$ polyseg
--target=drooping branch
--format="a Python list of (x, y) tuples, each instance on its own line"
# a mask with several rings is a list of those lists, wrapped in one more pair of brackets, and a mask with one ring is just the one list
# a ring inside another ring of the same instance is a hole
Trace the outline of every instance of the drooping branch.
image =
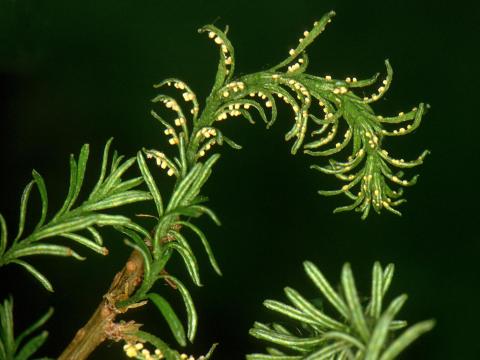
[[(366, 219), (371, 209), (379, 214), (383, 209), (401, 216), (396, 207), (407, 200), (403, 199), (403, 188), (416, 184), (417, 175), (407, 180), (402, 170), (420, 165), (429, 152), (424, 150), (416, 159), (408, 161), (392, 157), (384, 147), (388, 137), (410, 134), (420, 125), (422, 118), (429, 106), (421, 103), (410, 111), (387, 117), (375, 114), (372, 104), (382, 98), (391, 85), (393, 74), (389, 61), (385, 60), (386, 76), (376, 90), (369, 89), (377, 83), (379, 73), (366, 80), (359, 80), (355, 77), (340, 79), (329, 76), (314, 76), (306, 72), (309, 62), (306, 49), (323, 31), (334, 15), (333, 10), (314, 23), (312, 28), (304, 32), (297, 45), (289, 50), (287, 57), (277, 65), (267, 70), (235, 77), (233, 73), (235, 64), (234, 50), (224, 31), (212, 25), (201, 28), (199, 32), (206, 32), (220, 49), (220, 60), (214, 87), (206, 102), (206, 107), (196, 123), (197, 127), (209, 127), (221, 134), (215, 123), (229, 118), (241, 116), (252, 122), (252, 116), (249, 111), (257, 111), (270, 128), (277, 118), (277, 102), (284, 101), (294, 112), (294, 125), (285, 136), (286, 141), (293, 140), (292, 155), (303, 149), (304, 153), (319, 157), (328, 157), (328, 165), (313, 165), (312, 169), (334, 176), (344, 184), (337, 190), (319, 191), (320, 195), (344, 195), (352, 201), (349, 205), (336, 208), (334, 212), (353, 210), (362, 213), (362, 219)], [(342, 154), (345, 160), (334, 159)], [(373, 93), (365, 97), (365, 90)], [(308, 134), (313, 138), (308, 141)], [(398, 125), (396, 130), (390, 128)]]

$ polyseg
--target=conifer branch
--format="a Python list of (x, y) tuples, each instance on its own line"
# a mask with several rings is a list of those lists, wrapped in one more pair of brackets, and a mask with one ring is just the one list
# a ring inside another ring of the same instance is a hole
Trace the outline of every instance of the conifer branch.
[[(305, 271), (322, 295), (321, 299), (308, 300), (297, 291), (289, 287), (285, 287), (285, 293), (292, 306), (278, 301), (268, 300), (264, 302), (265, 307), (291, 320), (300, 331), (294, 331), (278, 323), (266, 324), (255, 322), (250, 334), (257, 338), (270, 343), (276, 347), (267, 347), (267, 354), (249, 354), (247, 360), (292, 360), (335, 359), (390, 360), (394, 359), (417, 338), (434, 327), (434, 320), (423, 321), (407, 328), (407, 322), (394, 319), (408, 298), (405, 294), (397, 297), (387, 306), (383, 305), (385, 295), (389, 289), (393, 275), (394, 265), (390, 264), (383, 270), (379, 262), (375, 262), (372, 273), (371, 297), (368, 302), (362, 301), (358, 292), (350, 265), (345, 263), (342, 271), (340, 292), (336, 292), (314, 264), (307, 261), (304, 264)], [(337, 316), (328, 314), (324, 310), (327, 304), (336, 310)], [(406, 328), (400, 335), (398, 330)]]
[[(132, 203), (151, 199), (151, 195), (147, 192), (133, 189), (143, 182), (141, 176), (123, 182), (122, 177), (125, 173), (135, 162), (134, 158), (125, 160), (115, 152), (110, 162), (109, 157), (109, 151), (112, 140), (110, 138), (105, 147), (99, 180), (85, 201), (78, 205), (75, 204), (82, 188), (89, 154), (89, 145), (85, 144), (82, 148), (77, 161), (73, 155), (70, 156), (70, 184), (67, 196), (60, 210), (48, 222), (48, 197), (45, 182), (40, 174), (33, 169), (33, 179), (24, 189), (20, 206), (20, 217), (17, 235), (9, 245), (6, 222), (0, 213), (0, 267), (9, 264), (16, 264), (21, 266), (29, 272), (49, 291), (53, 291), (53, 287), (47, 277), (21, 258), (34, 255), (71, 256), (78, 260), (86, 259), (69, 247), (44, 242), (48, 239), (59, 237), (73, 241), (102, 255), (108, 255), (108, 249), (103, 246), (103, 240), (96, 228), (106, 226), (121, 226), (139, 231), (139, 227), (128, 218), (121, 215), (111, 215), (104, 211)], [(24, 235), (29, 200), (31, 191), (35, 185), (40, 193), (42, 209), (40, 219), (30, 234)]]
[[(333, 175), (345, 184), (339, 190), (319, 191), (323, 195), (345, 194), (353, 202), (334, 211), (356, 210), (365, 219), (372, 208), (379, 214), (383, 209), (401, 215), (395, 207), (404, 201), (401, 188), (394, 190), (391, 185), (410, 186), (416, 182), (416, 176), (409, 180), (403, 179), (403, 172), (394, 170), (414, 167), (422, 163), (428, 150), (412, 161), (392, 158), (384, 148), (385, 138), (410, 133), (418, 127), (428, 106), (422, 103), (410, 111), (389, 118), (376, 115), (370, 105), (383, 96), (391, 85), (393, 70), (386, 59), (386, 79), (373, 95), (361, 98), (355, 91), (373, 85), (379, 75), (363, 80), (349, 77), (343, 80), (306, 74), (309, 60), (305, 50), (324, 29), (334, 15), (331, 11), (312, 26), (284, 59), (268, 70), (236, 77), (234, 49), (225, 32), (212, 25), (201, 28), (219, 47), (220, 60), (212, 89), (202, 110), (193, 90), (183, 81), (171, 77), (154, 86), (165, 91), (152, 100), (156, 107), (150, 113), (164, 128), (164, 133), (176, 152), (142, 149), (135, 158), (125, 160), (116, 153), (107, 169), (110, 140), (106, 146), (99, 180), (87, 199), (78, 206), (74, 206), (81, 189), (89, 150), (84, 146), (77, 160), (72, 156), (70, 162), (70, 188), (62, 208), (48, 221), (48, 196), (43, 178), (35, 171), (21, 198), (19, 233), (8, 248), (6, 222), (0, 214), (0, 265), (15, 263), (27, 269), (50, 291), (51, 285), (46, 277), (20, 258), (40, 254), (83, 258), (67, 246), (43, 243), (44, 239), (55, 237), (67, 238), (103, 254), (107, 252), (95, 227), (109, 225), (126, 237), (125, 244), (133, 249), (129, 260), (118, 274), (87, 324), (81, 328), (59, 358), (63, 360), (84, 360), (105, 340), (123, 341), (126, 355), (140, 359), (184, 360), (187, 355), (176, 350), (160, 338), (144, 330), (134, 321), (116, 321), (118, 314), (125, 314), (129, 309), (152, 304), (162, 314), (178, 345), (183, 348), (196, 337), (197, 313), (187, 286), (165, 269), (174, 253), (179, 254), (193, 283), (202, 287), (198, 262), (190, 244), (192, 234), (201, 242), (214, 270), (221, 276), (221, 271), (205, 234), (193, 221), (204, 214), (220, 225), (219, 219), (205, 203), (208, 199), (203, 193), (203, 188), (220, 156), (215, 150), (224, 143), (236, 149), (242, 148), (222, 133), (217, 123), (229, 118), (242, 116), (254, 124), (257, 115), (270, 127), (277, 120), (277, 99), (283, 100), (293, 111), (294, 125), (284, 138), (288, 141), (293, 140), (292, 155), (300, 151), (313, 156), (328, 157), (328, 165), (312, 165), (314, 169)], [(267, 354), (253, 354), (250, 359), (348, 359), (391, 360), (418, 336), (433, 326), (431, 322), (416, 324), (387, 346), (387, 335), (405, 323), (392, 320), (406, 299), (399, 296), (385, 311), (382, 307), (383, 296), (391, 280), (391, 266), (383, 271), (379, 264), (375, 264), (371, 301), (365, 308), (359, 298), (350, 268), (346, 264), (342, 274), (342, 293), (336, 293), (313, 264), (305, 263), (306, 270), (327, 299), (341, 315), (339, 320), (324, 313), (294, 290), (287, 287), (286, 292), (293, 306), (270, 300), (264, 303), (267, 307), (300, 322), (311, 332), (305, 337), (294, 336), (284, 326), (256, 323), (251, 335), (287, 348), (288, 353), (270, 347)], [(153, 220), (149, 231), (124, 216), (105, 214), (104, 210), (143, 200), (153, 200), (156, 212), (146, 215)], [(41, 218), (30, 235), (23, 237), (29, 195), (34, 185), (38, 188), (42, 202)], [(173, 308), (154, 287), (160, 279), (178, 293), (185, 306), (186, 328)], [(169, 198), (157, 184), (158, 170), (176, 179)], [(126, 181), (120, 178), (135, 163), (143, 176)], [(152, 353), (143, 346), (148, 342), (157, 349)], [(132, 190), (144, 182), (148, 191)], [(152, 172), (147, 160), (153, 160), (158, 167)], [(404, 123), (404, 127), (391, 131), (390, 126)], [(346, 160), (333, 159), (340, 154), (347, 155)], [(215, 346), (201, 358), (208, 359)], [(169, 94), (173, 91), (180, 91), (181, 96)], [(347, 129), (338, 140), (342, 127)], [(305, 141), (309, 132), (313, 140)]]

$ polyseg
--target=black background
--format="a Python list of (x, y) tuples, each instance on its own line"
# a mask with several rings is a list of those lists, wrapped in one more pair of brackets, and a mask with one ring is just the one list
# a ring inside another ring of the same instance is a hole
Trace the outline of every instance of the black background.
[[(311, 297), (318, 296), (301, 269), (304, 258), (314, 261), (335, 284), (338, 280), (342, 264), (350, 260), (363, 295), (367, 295), (373, 261), (395, 262), (397, 271), (389, 297), (405, 292), (411, 295), (401, 315), (411, 323), (428, 318), (437, 318), (437, 327), (401, 357), (405, 359), (480, 359), (478, 336), (479, 304), (478, 172), (479, 158), (478, 131), (478, 53), (479, 13), (468, 1), (293, 1), (287, 4), (275, 1), (66, 1), (0, 0), (0, 165), (1, 169), (0, 210), (8, 220), (10, 234), (14, 236), (20, 195), (33, 167), (46, 178), (52, 210), (60, 206), (68, 188), (68, 153), (77, 153), (84, 142), (91, 143), (91, 159), (87, 173), (87, 188), (96, 180), (103, 143), (113, 135), (115, 148), (130, 156), (142, 147), (167, 147), (161, 128), (149, 115), (150, 99), (156, 94), (150, 85), (172, 75), (188, 82), (201, 99), (208, 94), (216, 68), (217, 50), (206, 37), (197, 35), (197, 28), (208, 23), (230, 27), (229, 36), (236, 50), (239, 75), (264, 69), (280, 61), (312, 22), (331, 9), (338, 13), (333, 22), (310, 49), (310, 73), (343, 78), (350, 76), (365, 78), (384, 69), (383, 60), (389, 57), (395, 72), (393, 84), (386, 97), (373, 107), (382, 114), (397, 114), (425, 101), (433, 105), (420, 128), (413, 134), (385, 145), (405, 159), (415, 158), (425, 147), (433, 151), (424, 165), (409, 174), (421, 173), (418, 185), (407, 190), (402, 217), (372, 214), (363, 223), (355, 213), (332, 215), (332, 208), (345, 204), (347, 199), (318, 197), (315, 191), (339, 185), (333, 180), (307, 168), (323, 159), (291, 155), (282, 137), (291, 125), (290, 111), (283, 109), (275, 127), (267, 131), (260, 121), (254, 127), (237, 118), (222, 125), (227, 134), (245, 147), (240, 153), (226, 148), (205, 190), (224, 225), (220, 227), (201, 221), (223, 269), (224, 277), (214, 275), (198, 243), (193, 244), (200, 262), (204, 288), (195, 289), (178, 258), (169, 263), (169, 271), (185, 280), (193, 294), (200, 316), (198, 339), (186, 352), (203, 354), (212, 342), (221, 342), (214, 359), (242, 359), (246, 353), (261, 350), (261, 345), (246, 334), (253, 321), (272, 319), (260, 304), (264, 298), (283, 299), (282, 288), (289, 284)], [(115, 232), (104, 232), (111, 255), (103, 258), (80, 248), (87, 261), (39, 257), (30, 260), (52, 280), (56, 293), (48, 294), (26, 273), (12, 265), (1, 269), (1, 296), (14, 295), (17, 332), (52, 304), (57, 312), (49, 322), (50, 338), (41, 353), (56, 357), (93, 310), (116, 272), (122, 266), (129, 252)], [(145, 328), (174, 344), (159, 313), (150, 308), (129, 313), (129, 317), (145, 323)], [(122, 358), (119, 344), (109, 344), (96, 351), (92, 359)], [(161, 176), (159, 185), (166, 193), (170, 183)], [(130, 212), (146, 211), (143, 206), (132, 206)], [(159, 283), (157, 290), (165, 294), (171, 291)], [(30, 212), (34, 220), (35, 205)]]

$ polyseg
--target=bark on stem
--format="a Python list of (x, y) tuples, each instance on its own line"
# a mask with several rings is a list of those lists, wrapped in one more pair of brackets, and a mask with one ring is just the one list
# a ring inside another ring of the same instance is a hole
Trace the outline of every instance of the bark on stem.
[(141, 255), (138, 251), (133, 251), (123, 269), (116, 274), (108, 292), (104, 295), (103, 299), (85, 326), (78, 330), (74, 338), (59, 357), (58, 360), (82, 360), (87, 359), (92, 352), (107, 339), (120, 340), (122, 331), (127, 329), (119, 329), (119, 327), (132, 328), (138, 327), (138, 324), (128, 324), (121, 325), (114, 322), (117, 315), (125, 312), (129, 309), (119, 309), (114, 305), (119, 301), (128, 299), (142, 281), (143, 269), (143, 259)]

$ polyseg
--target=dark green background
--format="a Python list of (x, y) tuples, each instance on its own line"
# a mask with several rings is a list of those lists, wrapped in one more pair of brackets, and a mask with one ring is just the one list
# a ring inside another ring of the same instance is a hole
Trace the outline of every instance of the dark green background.
[[(33, 167), (44, 174), (53, 208), (60, 205), (67, 191), (68, 153), (77, 153), (84, 142), (90, 142), (92, 154), (87, 183), (94, 183), (104, 142), (113, 135), (116, 149), (132, 156), (140, 147), (166, 147), (160, 126), (148, 115), (155, 92), (150, 85), (172, 75), (187, 81), (202, 99), (208, 94), (216, 68), (217, 52), (213, 44), (195, 31), (203, 24), (214, 23), (220, 27), (230, 25), (229, 35), (236, 49), (239, 74), (265, 69), (282, 59), (312, 22), (331, 9), (338, 11), (335, 20), (309, 50), (312, 74), (365, 78), (384, 69), (383, 60), (389, 57), (395, 72), (392, 89), (374, 108), (384, 114), (395, 114), (425, 100), (433, 106), (417, 133), (386, 144), (404, 159), (414, 158), (425, 148), (433, 150), (423, 167), (414, 170), (422, 175), (418, 184), (406, 192), (408, 203), (402, 206), (403, 217), (373, 214), (363, 223), (355, 213), (332, 215), (332, 209), (347, 202), (342, 197), (324, 198), (315, 194), (318, 189), (339, 186), (334, 180), (307, 168), (323, 159), (291, 156), (282, 136), (293, 121), (285, 108), (273, 129), (266, 131), (260, 122), (254, 127), (237, 118), (224, 125), (226, 133), (245, 147), (239, 152), (222, 148), (223, 156), (205, 190), (224, 225), (220, 228), (201, 220), (225, 274), (217, 278), (199, 246), (195, 243), (205, 286), (195, 290), (177, 258), (167, 268), (189, 284), (201, 316), (197, 341), (187, 352), (204, 353), (212, 342), (221, 342), (215, 359), (242, 359), (244, 354), (263, 348), (246, 334), (253, 321), (272, 318), (260, 305), (264, 298), (282, 298), (282, 288), (288, 284), (313, 297), (318, 296), (300, 266), (304, 258), (314, 261), (334, 283), (338, 280), (342, 263), (350, 260), (363, 294), (367, 296), (371, 265), (376, 260), (395, 263), (398, 269), (390, 295), (407, 292), (411, 296), (401, 315), (411, 322), (436, 317), (437, 327), (412, 347), (403, 359), (480, 359), (480, 344), (478, 340), (479, 306), (478, 168), (479, 163), (478, 124), (478, 52), (479, 12), (466, 1), (292, 1), (288, 3), (273, 1), (66, 1), (0, 0), (0, 161), (1, 167), (0, 210), (7, 218), (12, 235), (15, 231), (19, 197)], [(48, 324), (52, 334), (43, 353), (56, 356), (92, 311), (130, 251), (114, 232), (105, 232), (111, 255), (103, 258), (80, 248), (89, 258), (82, 263), (66, 259), (35, 258), (31, 261), (51, 278), (57, 293), (48, 295), (29, 275), (12, 266), (1, 269), (1, 295), (14, 294), (18, 330), (34, 319), (51, 304), (57, 312)], [(147, 316), (142, 310), (130, 316), (146, 323), (145, 328), (172, 341), (159, 314), (150, 308)], [(119, 344), (100, 348), (91, 359), (119, 359)], [(165, 192), (170, 183), (162, 177), (158, 179)], [(170, 292), (167, 286), (157, 285), (162, 293)], [(132, 213), (142, 208), (130, 207)]]

